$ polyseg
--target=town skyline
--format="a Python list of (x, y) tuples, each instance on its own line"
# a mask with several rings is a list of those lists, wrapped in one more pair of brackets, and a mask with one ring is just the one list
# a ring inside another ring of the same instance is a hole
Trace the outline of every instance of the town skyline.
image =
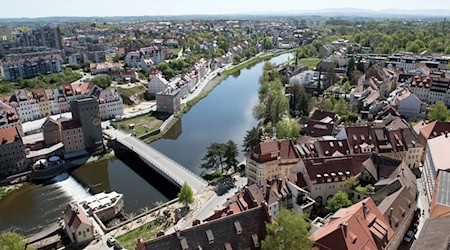
[[(437, 9), (431, 7), (423, 8), (423, 3), (417, 0), (409, 1), (408, 6), (404, 6), (399, 2), (392, 2), (385, 0), (374, 2), (363, 2), (351, 0), (346, 0), (338, 2), (327, 0), (315, 2), (308, 2), (304, 3), (291, 0), (285, 0), (281, 5), (271, 6), (271, 1), (265, 0), (260, 1), (257, 6), (249, 1), (243, 2), (239, 2), (235, 0), (228, 1), (228, 5), (217, 5), (216, 3), (203, 0), (198, 0), (194, 2), (174, 1), (177, 3), (156, 2), (136, 0), (131, 4), (127, 2), (115, 0), (107, 1), (102, 0), (93, 2), (85, 0), (65, 3), (63, 8), (56, 4), (54, 0), (45, 0), (37, 2), (17, 1), (5, 3), (2, 5), (3, 12), (2, 18), (32, 18), (61, 16), (90, 17), (97, 16), (101, 17), (122, 16), (166, 16), (189, 15), (218, 15), (247, 14), (253, 15), (288, 14), (325, 14), (334, 12), (356, 14), (360, 12), (375, 14), (390, 14), (399, 13), (399, 10), (406, 11), (404, 15), (419, 15), (424, 11), (426, 16), (449, 16), (450, 8), (450, 3), (443, 3), (437, 0), (433, 0), (429, 1), (427, 6), (441, 6)], [(86, 9), (85, 6), (92, 6)], [(17, 12), (18, 8), (22, 11)]]

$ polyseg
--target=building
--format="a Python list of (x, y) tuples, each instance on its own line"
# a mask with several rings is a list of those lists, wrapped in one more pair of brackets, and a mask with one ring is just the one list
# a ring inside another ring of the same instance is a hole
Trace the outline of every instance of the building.
[(90, 215), (94, 215), (102, 222), (106, 222), (111, 220), (116, 217), (119, 213), (123, 211), (124, 201), (123, 194), (119, 194), (113, 190), (112, 192), (108, 193), (101, 192), (90, 197), (80, 203), (84, 210)]
[(336, 192), (344, 189), (346, 180), (347, 180), (360, 174), (361, 170), (361, 163), (368, 158), (364, 155), (346, 155), (344, 156), (325, 157), (306, 159), (302, 159), (296, 169), (294, 174), (289, 177), (297, 186), (310, 192), (310, 196), (320, 205), (326, 204), (327, 200), (333, 197)]
[(253, 148), (246, 156), (246, 174), (249, 184), (255, 183), (261, 185), (265, 184), (268, 180), (282, 178), (291, 174), (292, 168), (298, 164), (300, 160), (300, 156), (299, 156), (290, 140), (274, 140), (263, 142)]
[[(315, 242), (312, 249), (316, 250), (341, 249), (355, 250), (364, 249), (387, 249), (390, 240), (393, 238), (394, 232), (371, 198), (368, 198), (347, 208), (342, 208), (332, 215), (324, 225), (319, 225), (319, 228), (311, 235), (311, 239)], [(313, 227), (318, 224), (317, 222), (324, 219), (320, 218), (313, 221)]]
[(422, 103), (420, 99), (414, 94), (406, 88), (400, 88), (393, 92), (395, 94), (392, 98), (391, 105), (395, 107), (398, 112), (402, 117), (409, 118), (415, 117), (418, 118), (424, 117), (426, 115), (422, 111)]
[(63, 142), (64, 146), (64, 152), (66, 155), (70, 155), (72, 153), (83, 151), (85, 150), (85, 145), (83, 129), (79, 119), (75, 120), (70, 120), (62, 121), (61, 124), (61, 141)]
[(416, 133), (418, 136), (419, 143), (425, 146), (426, 148), (428, 140), (432, 139), (439, 136), (444, 135), (449, 132), (450, 132), (450, 122), (436, 121), (427, 124), (423, 121), (421, 121), (416, 124), (413, 128)]
[(7, 128), (0, 129), (0, 140), (1, 138), (0, 147), (0, 176), (5, 177), (22, 172), (28, 168), (28, 165), (26, 160), (25, 149), (22, 139), (18, 130), (15, 126)]
[(82, 129), (84, 142), (86, 149), (94, 151), (100, 147), (103, 147), (103, 141), (101, 123), (101, 119), (99, 109), (99, 103), (93, 96), (88, 98), (80, 99), (75, 100), (70, 103), (72, 115), (72, 119), (80, 121)]
[(41, 46), (54, 48), (59, 50), (63, 50), (61, 34), (60, 30), (58, 26), (45, 25), (20, 34), (16, 37), (21, 43), (21, 45), (25, 47), (36, 46)]
[(433, 218), (429, 218), (426, 220), (418, 237), (414, 242), (411, 249), (413, 250), (434, 249), (448, 249), (449, 247), (450, 238), (448, 233), (450, 229), (450, 216), (444, 216), (446, 217)]
[(64, 227), (66, 233), (72, 242), (76, 243), (83, 246), (88, 244), (93, 239), (95, 234), (93, 222), (87, 217), (83, 209), (79, 207), (79, 206), (75, 204), (69, 203), (65, 210), (63, 215)]
[(450, 155), (448, 150), (450, 147), (450, 142), (449, 133), (445, 134), (428, 140), (423, 165), (424, 163), (424, 172), (431, 173), (431, 182), (434, 187), (434, 181), (440, 171), (446, 171), (450, 170), (450, 164), (449, 166), (450, 159)]
[(435, 183), (434, 190), (430, 206), (430, 218), (434, 218), (443, 217), (450, 215), (450, 194), (448, 191), (449, 189), (450, 173), (446, 171), (440, 171), (436, 179)]
[(339, 122), (340, 118), (336, 113), (315, 109), (311, 114), (305, 129), (306, 135), (314, 137), (318, 137), (330, 135), (333, 135), (335, 127)]
[(341, 130), (336, 137), (339, 139), (347, 139), (348, 144), (351, 154), (370, 154), (374, 152), (386, 156), (405, 161), (410, 168), (417, 168), (421, 162), (421, 156), (423, 153), (424, 147), (419, 142), (417, 137), (407, 122), (399, 117), (388, 115), (382, 119), (384, 120), (377, 120), (364, 126), (346, 127)]
[(270, 221), (265, 209), (263, 205), (240, 213), (224, 217), (186, 229), (182, 231), (177, 230), (174, 234), (160, 236), (155, 239), (145, 242), (142, 238), (138, 239), (136, 250), (142, 250), (167, 249), (176, 250), (199, 249), (261, 249), (261, 242), (266, 236), (265, 224)]
[(169, 86), (169, 84), (167, 80), (163, 77), (159, 71), (155, 69), (150, 72), (150, 78), (148, 84), (148, 94), (149, 92), (150, 96), (153, 96), (160, 92), (165, 91)]
[(21, 59), (14, 60), (1, 63), (1, 71), (3, 79), (9, 81), (16, 81), (20, 78), (26, 79), (33, 78), (37, 76), (44, 75), (61, 72), (62, 59), (60, 55), (51, 55), (47, 56), (40, 56), (31, 58)]
[(90, 66), (90, 70), (92, 74), (106, 74), (111, 71), (115, 71), (120, 70), (122, 64), (118, 63), (102, 62), (104, 63), (91, 63)]
[(433, 104), (439, 101), (443, 102), (448, 106), (450, 106), (450, 79), (446, 78), (445, 74), (437, 73), (432, 73), (429, 75), (422, 76), (418, 75), (414, 76), (409, 87), (412, 93), (416, 94), (419, 99), (429, 104)]
[(22, 122), (16, 110), (10, 106), (0, 101), (0, 129), (3, 129), (13, 127), (17, 128), (19, 132), (20, 136), (23, 136)]
[(102, 120), (105, 120), (112, 119), (118, 116), (122, 116), (123, 114), (123, 101), (121, 96), (117, 91), (117, 90), (113, 88), (109, 88), (101, 91), (98, 97), (99, 107), (100, 116)]
[(159, 112), (174, 114), (178, 113), (180, 104), (180, 98), (181, 98), (179, 94), (180, 93), (179, 89), (173, 89), (170, 87), (164, 91), (157, 93), (155, 97), (156, 100), (157, 110)]
[(395, 234), (390, 243), (390, 249), (397, 249), (413, 220), (416, 209), (417, 201), (416, 202), (417, 192), (416, 177), (408, 167), (405, 162), (374, 154), (370, 158), (363, 163), (363, 167), (361, 175), (361, 179), (374, 187), (374, 192), (369, 196), (378, 204), (378, 208), (388, 222), (389, 226), (394, 230)]
[(239, 213), (259, 206), (264, 203), (267, 208), (267, 212), (271, 219), (275, 218), (281, 208), (292, 209), (299, 212), (304, 212), (311, 211), (315, 201), (309, 197), (309, 192), (296, 186), (294, 183), (290, 182), (286, 177), (282, 179), (275, 179), (268, 181), (266, 185), (253, 184), (245, 187), (227, 200), (227, 201), (223, 206), (216, 209), (215, 210), (213, 215), (204, 220), (206, 222), (230, 215)]
[(60, 123), (48, 117), (44, 123), (42, 127), (42, 131), (44, 139), (44, 145), (47, 147), (52, 146), (62, 141), (61, 134), (61, 130)]

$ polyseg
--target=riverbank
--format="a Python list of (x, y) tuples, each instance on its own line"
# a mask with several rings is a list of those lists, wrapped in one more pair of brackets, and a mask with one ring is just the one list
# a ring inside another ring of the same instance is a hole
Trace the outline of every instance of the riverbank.
[[(180, 105), (180, 111), (176, 114), (174, 119), (163, 129), (159, 131), (159, 133), (143, 139), (144, 143), (151, 143), (160, 139), (164, 136), (179, 119), (181, 119), (184, 114), (188, 113), (191, 108), (196, 105), (199, 101), (208, 96), (210, 92), (216, 88), (223, 81), (228, 77), (241, 70), (250, 66), (252, 66), (262, 61), (266, 61), (283, 54), (290, 53), (294, 52), (297, 48), (292, 49), (267, 53), (261, 53), (256, 56), (238, 64), (217, 74), (202, 87), (197, 96), (193, 98), (185, 103)], [(138, 133), (135, 134), (139, 137)]]
[(177, 117), (181, 118), (182, 115), (186, 113), (197, 103), (204, 98), (208, 96), (208, 94), (224, 80), (229, 76), (247, 67), (252, 66), (262, 61), (270, 60), (274, 57), (284, 54), (293, 52), (298, 48), (291, 49), (273, 53), (263, 53), (258, 55), (230, 68), (225, 70), (218, 75), (217, 75), (211, 80), (206, 84), (198, 96), (189, 101), (181, 108), (179, 113)]
[(26, 185), (28, 183), (26, 182), (23, 183), (15, 184), (7, 186), (5, 186), (0, 188), (0, 200), (1, 200), (6, 197), (12, 193), (16, 190), (20, 189), (21, 187)]

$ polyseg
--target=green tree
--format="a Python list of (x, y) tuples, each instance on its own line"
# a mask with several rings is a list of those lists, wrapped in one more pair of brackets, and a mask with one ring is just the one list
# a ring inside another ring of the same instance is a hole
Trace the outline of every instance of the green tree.
[(241, 56), (239, 55), (234, 55), (233, 58), (233, 64), (239, 64), (241, 60)]
[(349, 60), (347, 68), (347, 72), (346, 74), (348, 78), (350, 78), (355, 67), (355, 61), (353, 55)]
[(202, 160), (204, 161), (201, 166), (202, 168), (209, 169), (216, 169), (220, 167), (222, 173), (224, 172), (223, 165), (223, 158), (225, 153), (225, 149), (224, 144), (218, 143), (212, 143), (207, 149), (207, 153), (203, 158)]
[(349, 190), (354, 190), (359, 184), (359, 182), (356, 178), (352, 177), (348, 179), (347, 179), (344, 184), (345, 188)]
[(304, 218), (303, 214), (297, 213), (296, 212), (284, 209), (281, 209), (273, 222), (269, 224), (266, 224), (266, 236), (262, 243), (262, 250), (288, 250), (292, 249), (301, 250), (309, 250), (313, 246), (313, 242), (308, 237), (308, 232), (310, 228), (310, 224)]
[(112, 81), (111, 77), (108, 75), (99, 75), (101, 76), (97, 76), (92, 79), (92, 83), (96, 85), (101, 88), (105, 89), (109, 87), (111, 85)]
[(428, 115), (430, 120), (433, 121), (446, 121), (449, 117), (449, 111), (446, 106), (442, 101), (439, 101), (429, 107), (429, 111), (430, 110)]
[(193, 203), (194, 201), (193, 191), (192, 190), (190, 186), (185, 182), (181, 188), (179, 193), (178, 194), (178, 201), (182, 203), (183, 205), (188, 206), (188, 205)]
[[(16, 233), (12, 232), (4, 232), (0, 234), (0, 249), (5, 250), (21, 250), (25, 249), (25, 245), (26, 245), (24, 238), (20, 235)], [(27, 249), (31, 249), (29, 248), (27, 247)]]
[(348, 207), (352, 205), (352, 201), (349, 198), (347, 193), (342, 191), (338, 191), (338, 192), (334, 194), (334, 196), (327, 201), (327, 207), (333, 212), (335, 212), (341, 208), (343, 208)]
[(334, 112), (341, 116), (344, 115), (346, 115), (349, 111), (349, 107), (346, 101), (342, 98), (336, 102), (336, 103), (333, 108), (333, 112)]
[(342, 91), (347, 94), (348, 93), (349, 93), (351, 89), (351, 85), (350, 84), (347, 80), (342, 86)]
[(237, 158), (239, 154), (238, 150), (237, 145), (234, 141), (230, 140), (224, 145), (224, 161), (227, 170), (234, 168), (235, 172), (237, 172), (237, 168), (238, 162)]
[(244, 153), (249, 151), (259, 144), (262, 140), (262, 133), (261, 129), (254, 127), (253, 128), (247, 131), (243, 141), (243, 145), (242, 145)]
[(290, 113), (294, 116), (307, 116), (308, 114), (308, 106), (310, 98), (308, 94), (306, 93), (304, 87), (298, 84), (294, 84), (292, 88), (292, 93), (290, 99), (290, 106), (289, 104), (290, 109)]
[(300, 126), (295, 119), (286, 119), (279, 121), (276, 126), (277, 136), (278, 139), (291, 139), (289, 140), (294, 141), (298, 138), (300, 131)]

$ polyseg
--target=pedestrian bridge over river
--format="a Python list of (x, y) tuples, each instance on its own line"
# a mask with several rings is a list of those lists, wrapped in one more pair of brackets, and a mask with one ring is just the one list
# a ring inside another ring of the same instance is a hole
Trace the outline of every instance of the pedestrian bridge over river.
[(108, 130), (104, 133), (117, 140), (120, 145), (135, 153), (151, 167), (160, 174), (165, 177), (173, 183), (181, 187), (186, 182), (192, 189), (195, 194), (200, 193), (206, 190), (208, 183), (202, 178), (176, 162), (139, 139), (131, 135), (118, 130)]

